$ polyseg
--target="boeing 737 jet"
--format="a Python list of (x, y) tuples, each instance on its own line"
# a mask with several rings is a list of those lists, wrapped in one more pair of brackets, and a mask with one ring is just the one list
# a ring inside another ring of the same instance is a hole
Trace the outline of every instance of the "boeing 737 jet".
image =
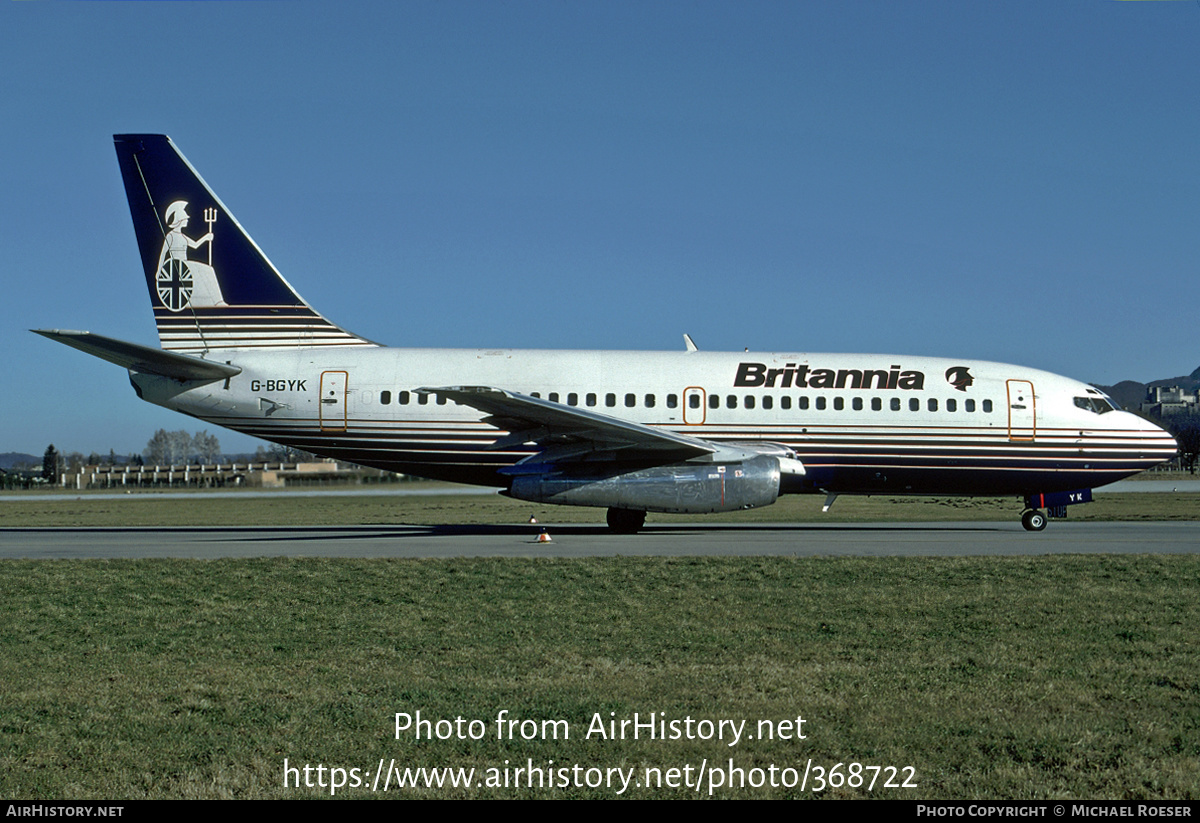
[(372, 342), (328, 321), (297, 294), (166, 135), (117, 135), (114, 141), (162, 348), (153, 348), (82, 331), (43, 330), (38, 333), (124, 367), (139, 398), (223, 427), (344, 461), (417, 476), (491, 486), (518, 500), (608, 508), (608, 526), (625, 532), (641, 529), (647, 512), (708, 513), (766, 506), (785, 494), (822, 494), (828, 507), (839, 494), (1014, 496), (1025, 500), (1024, 527), (1038, 531), (1067, 504), (1090, 501), (1092, 490), (1172, 458), (1177, 445), (1167, 431), (1120, 409), (1100, 391), (1082, 382), (1025, 367), (964, 359), (855, 354), (707, 352), (688, 344), (678, 352), (391, 348)]

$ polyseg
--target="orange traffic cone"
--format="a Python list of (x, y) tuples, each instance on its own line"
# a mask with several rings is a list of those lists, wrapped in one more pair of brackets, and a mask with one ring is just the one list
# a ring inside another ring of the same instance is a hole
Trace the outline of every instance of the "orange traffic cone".
[(544, 528), (539, 534), (536, 540), (537, 543), (546, 543), (553, 542), (547, 531)]

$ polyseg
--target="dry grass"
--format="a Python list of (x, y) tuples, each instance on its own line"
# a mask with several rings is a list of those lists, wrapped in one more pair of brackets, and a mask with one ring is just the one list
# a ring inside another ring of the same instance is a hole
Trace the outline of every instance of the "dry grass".
[[(741, 768), (848, 762), (915, 767), (919, 790), (877, 789), (869, 796), (900, 798), (1082, 798), (1195, 797), (1200, 794), (1200, 681), (1197, 677), (1200, 557), (1140, 557), (485, 560), (11, 561), (0, 564), (0, 684), (0, 795), (29, 798), (288, 797), (328, 794), (327, 790), (283, 788), (283, 761), (373, 769), (381, 758), (407, 766), (497, 767), (533, 764), (677, 768), (732, 760)], [(804, 741), (745, 740), (733, 749), (718, 742), (583, 739), (592, 716), (620, 719), (657, 711), (671, 718), (807, 720)], [(569, 721), (571, 740), (395, 740), (392, 715), (420, 709), (425, 717), (493, 720), (503, 708), (513, 717)], [(484, 788), (409, 792), (421, 797), (614, 797), (612, 790)], [(768, 787), (719, 790), (723, 797), (794, 796), (798, 791)], [(696, 796), (690, 789), (631, 789), (635, 797)], [(841, 787), (826, 796), (863, 796), (863, 790)], [(362, 788), (338, 796), (367, 797)]]

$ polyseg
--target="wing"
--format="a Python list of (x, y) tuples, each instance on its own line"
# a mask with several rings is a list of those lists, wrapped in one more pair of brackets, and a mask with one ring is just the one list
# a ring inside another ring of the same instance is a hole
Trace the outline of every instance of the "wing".
[(463, 386), (459, 387), (421, 388), (415, 391), (446, 398), (488, 414), (483, 421), (509, 432), (490, 447), (496, 449), (510, 448), (533, 442), (543, 450), (523, 463), (524, 469), (513, 467), (518, 471), (541, 471), (539, 464), (586, 459), (616, 459), (655, 465), (667, 464), (717, 452), (718, 448), (708, 441), (578, 408), (492, 387)]

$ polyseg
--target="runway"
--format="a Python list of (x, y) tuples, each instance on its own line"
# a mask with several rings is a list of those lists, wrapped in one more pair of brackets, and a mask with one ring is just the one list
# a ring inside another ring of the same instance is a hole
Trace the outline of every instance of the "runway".
[(598, 525), (549, 526), (552, 543), (536, 543), (539, 527), (526, 525), (458, 526), (221, 527), (154, 528), (150, 527), (28, 528), (0, 529), (0, 559), (93, 559), (309, 557), (376, 558), (690, 556), (948, 556), (1000, 555), (1200, 553), (1200, 522), (1052, 522), (1044, 532), (1028, 533), (1017, 522), (848, 524), (652, 525), (637, 535), (615, 535)]

